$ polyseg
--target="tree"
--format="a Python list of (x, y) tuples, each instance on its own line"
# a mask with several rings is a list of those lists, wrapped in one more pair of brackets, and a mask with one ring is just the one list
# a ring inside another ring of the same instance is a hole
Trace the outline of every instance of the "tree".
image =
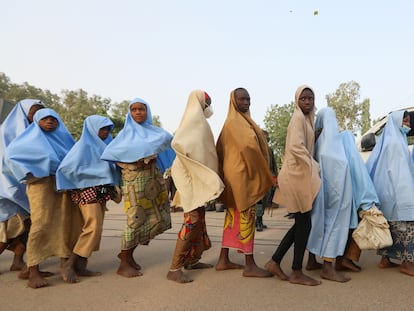
[[(0, 72), (0, 97), (12, 103), (16, 103), (23, 99), (29, 98), (42, 100), (46, 106), (55, 110), (59, 115), (74, 138), (78, 139), (82, 132), (84, 119), (88, 116), (95, 114), (110, 117), (114, 124), (114, 128), (112, 134), (115, 136), (123, 127), (125, 121), (125, 117), (128, 112), (129, 101), (125, 100), (118, 103), (113, 104), (110, 98), (104, 98), (99, 95), (88, 96), (88, 93), (84, 89), (74, 90), (62, 90), (62, 96), (52, 93), (48, 90), (43, 90), (25, 82), (21, 85), (12, 83), (9, 77), (5, 74)], [(152, 120), (154, 125), (161, 126), (160, 116), (154, 115)]]
[(152, 122), (154, 126), (162, 127), (162, 122), (161, 124), (160, 117), (157, 115), (153, 115), (152, 118)]
[(114, 116), (120, 117), (125, 119), (125, 115), (126, 116), (128, 112), (129, 102), (128, 100), (123, 100), (122, 102), (116, 103), (113, 104), (111, 110), (111, 115)]
[[(362, 103), (358, 103), (360, 86), (357, 82), (351, 81), (346, 83), (342, 83), (334, 93), (326, 95), (326, 98), (328, 106), (333, 108), (337, 117), (339, 129), (342, 130), (348, 129), (355, 133), (362, 128), (362, 121), (366, 127), (366, 122), (370, 120), (369, 113), (369, 100), (365, 99)], [(361, 120), (362, 114), (364, 114), (363, 118), (364, 121)]]
[(361, 104), (361, 134), (362, 134), (369, 130), (371, 126), (370, 111), (369, 113), (370, 107), (370, 100), (365, 98)]
[(0, 72), (0, 98), (2, 98), (8, 100), (7, 97), (6, 97), (10, 89), (11, 84), (10, 80), (5, 74)]
[(270, 140), (269, 145), (274, 152), (276, 159), (278, 168), (281, 168), (281, 163), (284, 153), (287, 130), (288, 125), (293, 114), (295, 108), (295, 104), (293, 101), (289, 104), (281, 106), (275, 105), (271, 105), (267, 110), (264, 120), (265, 128), (269, 135)]
[(43, 90), (34, 86), (30, 85), (29, 83), (25, 82), (21, 85), (16, 84), (12, 83), (8, 77), (4, 73), (0, 73), (0, 97), (12, 103), (16, 103), (21, 100), (30, 98), (42, 100), (47, 106), (59, 112), (60, 104), (60, 97), (56, 94), (52, 93), (48, 90)]

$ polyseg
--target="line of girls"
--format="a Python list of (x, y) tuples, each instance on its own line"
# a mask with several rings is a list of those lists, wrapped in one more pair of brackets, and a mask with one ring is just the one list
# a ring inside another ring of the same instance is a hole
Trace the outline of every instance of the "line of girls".
[[(340, 271), (348, 271), (359, 272), (362, 268), (356, 264), (360, 257), (361, 251), (352, 238), (352, 233), (358, 224), (358, 214), (377, 206), (389, 222), (393, 243), (390, 247), (378, 250), (381, 260), (378, 268), (389, 268), (398, 267), (401, 273), (414, 276), (414, 204), (411, 198), (411, 193), (414, 188), (414, 166), (413, 157), (409, 152), (407, 142), (407, 134), (410, 130), (410, 115), (405, 111), (396, 111), (391, 114), (380, 138), (366, 163), (364, 163), (357, 149), (353, 133), (349, 131), (340, 132), (335, 114), (332, 108), (328, 107), (320, 109), (315, 120), (314, 93), (311, 87), (305, 85), (298, 88), (296, 95), (296, 109), (288, 128), (284, 162), (279, 175), (279, 186), (274, 198), (275, 203), (286, 206), (295, 222), (287, 233), (265, 267), (281, 280), (288, 280), (292, 283), (313, 286), (322, 283), (302, 272), (302, 263), (305, 250), (309, 251), (307, 270), (321, 270), (320, 275), (322, 279), (340, 282), (346, 282), (351, 279)], [(292, 272), (288, 277), (281, 268), (281, 261), (288, 250), (294, 244)], [(401, 264), (394, 263), (391, 259), (401, 260)], [(323, 260), (322, 264), (316, 261), (317, 256)]]
[[(183, 227), (191, 218), (193, 230), (183, 233), (204, 242), (195, 252), (194, 246), (184, 244), (178, 239), (169, 278), (181, 282), (181, 267), (196, 269), (212, 267), (199, 262), (202, 252), (211, 246), (207, 235), (202, 207), (221, 193), (223, 185), (217, 174), (217, 158), (211, 150), (215, 149), (213, 135), (206, 119), (212, 115), (211, 100), (203, 90), (194, 90), (189, 97), (186, 111), (180, 126), (185, 127), (187, 123), (196, 124), (194, 129), (198, 134), (199, 145), (189, 144), (178, 129), (174, 142), (171, 134), (159, 127), (153, 125), (150, 105), (140, 97), (131, 101), (124, 126), (114, 140), (111, 135), (114, 125), (109, 118), (96, 115), (89, 116), (85, 120), (81, 137), (76, 143), (57, 113), (38, 100), (25, 100), (18, 102), (1, 127), (2, 147), (2, 185), (0, 195), (0, 253), (7, 249), (16, 253), (10, 270), (21, 270), (19, 278), (28, 280), (28, 287), (39, 288), (48, 285), (47, 277), (53, 274), (48, 271), (41, 271), (38, 266), (49, 257), (56, 256), (61, 259), (60, 275), (66, 283), (76, 283), (80, 276), (95, 276), (101, 274), (87, 269), (88, 258), (99, 249), (107, 200), (113, 200), (118, 203), (123, 199), (127, 223), (121, 239), (120, 264), (116, 273), (126, 277), (142, 276), (141, 267), (134, 259), (133, 252), (138, 245), (146, 245), (156, 236), (171, 228), (170, 205), (163, 172), (170, 168), (176, 156), (171, 144), (176, 148), (178, 155), (173, 173), (180, 189), (189, 183), (181, 177), (188, 175), (184, 167), (190, 162), (192, 166), (192, 172), (213, 186), (200, 197), (196, 192), (182, 191), (175, 199), (185, 210)], [(189, 159), (183, 155), (182, 149), (190, 146), (198, 151)], [(26, 249), (26, 264), (22, 258)], [(204, 156), (203, 151), (208, 150)]]
[[(122, 131), (113, 140), (110, 134), (113, 128), (112, 120), (101, 116), (91, 116), (85, 119), (82, 135), (79, 141), (75, 142), (56, 112), (35, 100), (25, 100), (18, 103), (1, 127), (2, 159), (2, 185), (0, 196), (0, 254), (7, 248), (15, 252), (11, 270), (21, 270), (19, 277), (28, 280), (28, 287), (36, 288), (48, 285), (47, 278), (52, 273), (39, 270), (39, 264), (50, 256), (61, 257), (61, 276), (66, 283), (78, 282), (78, 276), (93, 276), (101, 274), (87, 269), (87, 259), (100, 245), (106, 202), (111, 199), (119, 203), (123, 197), (128, 222), (122, 236), (121, 251), (118, 255), (120, 262), (117, 273), (126, 277), (142, 276), (141, 267), (134, 259), (133, 252), (139, 244), (146, 245), (157, 235), (171, 228), (169, 200), (162, 172), (171, 166), (176, 155), (174, 180), (181, 189), (191, 187), (191, 191), (182, 191), (176, 199), (184, 208), (184, 220), (167, 278), (180, 283), (192, 281), (181, 272), (181, 268), (194, 269), (212, 267), (199, 261), (203, 251), (211, 247), (206, 230), (203, 204), (217, 198), (223, 190), (223, 185), (217, 174), (217, 160), (212, 133), (206, 120), (211, 114), (211, 100), (205, 91), (197, 90), (190, 94), (185, 113), (175, 137), (159, 127), (153, 126), (150, 106), (145, 100), (138, 98), (130, 102), (128, 114)], [(307, 226), (309, 240), (305, 239), (310, 253), (307, 270), (322, 268), (321, 278), (342, 282), (349, 281), (338, 270), (360, 271), (354, 261), (358, 261), (360, 252), (353, 242), (350, 234), (358, 222), (358, 212), (377, 204), (390, 222), (394, 245), (378, 252), (383, 255), (379, 267), (384, 268), (397, 266), (390, 258), (401, 260), (400, 272), (414, 276), (413, 259), (413, 207), (408, 197), (414, 183), (413, 160), (407, 150), (406, 129), (409, 124), (409, 115), (402, 111), (392, 113), (381, 137), (365, 166), (356, 149), (352, 132), (339, 133), (335, 115), (330, 108), (320, 109), (314, 127), (320, 134), (316, 142), (314, 155), (320, 166), (322, 182), (312, 205), (312, 229)], [(302, 267), (295, 261), (302, 256), (295, 256), (292, 275), (288, 276), (281, 270), (280, 263), (287, 250), (297, 240), (289, 232), (265, 268), (283, 280), (306, 285), (317, 285), (321, 283), (300, 273)], [(208, 192), (197, 184), (191, 185), (185, 177), (190, 173), (193, 180), (208, 179)], [(27, 268), (24, 268), (23, 254), (27, 247)], [(188, 128), (197, 129), (194, 135), (187, 135)], [(316, 255), (324, 259), (323, 265), (317, 263)], [(196, 247), (183, 241), (197, 240)], [(297, 94), (297, 108), (303, 113)], [(283, 172), (279, 189), (283, 192)], [(303, 92), (312, 89), (306, 86), (299, 90)], [(307, 214), (310, 210), (303, 210), (299, 214)]]

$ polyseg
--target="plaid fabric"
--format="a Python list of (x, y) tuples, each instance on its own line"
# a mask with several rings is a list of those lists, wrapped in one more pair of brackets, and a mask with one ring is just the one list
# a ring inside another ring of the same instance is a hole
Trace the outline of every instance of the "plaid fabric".
[(115, 195), (115, 191), (113, 186), (99, 185), (101, 186), (97, 186), (81, 189), (72, 190), (71, 197), (73, 202), (79, 205), (83, 205), (93, 203), (99, 203), (101, 204), (111, 199)]

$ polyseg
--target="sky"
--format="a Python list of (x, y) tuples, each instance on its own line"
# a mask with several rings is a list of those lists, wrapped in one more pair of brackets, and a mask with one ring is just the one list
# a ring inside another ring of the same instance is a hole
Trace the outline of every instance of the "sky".
[(414, 1), (410, 0), (254, 0), (212, 0), (208, 1), (186, 0), (59, 0), (0, 0), (0, 71), (6, 74), (13, 83), (21, 84), (25, 82), (60, 95), (62, 90), (84, 89), (91, 96), (96, 94), (116, 102), (140, 97), (149, 102), (153, 115), (159, 115), (163, 127), (172, 133), (177, 129), (186, 105), (189, 93), (195, 89), (203, 89), (211, 96), (214, 114), (209, 120), (216, 139), (227, 115), (230, 92), (237, 87), (245, 87), (251, 95), (251, 115), (260, 126), (264, 126), (263, 118), (271, 105), (284, 105), (294, 101), (294, 93), (299, 85), (308, 84), (314, 88), (317, 109), (327, 106), (325, 96), (335, 92), (341, 83), (356, 81), (360, 86), (360, 101), (369, 97), (371, 118), (375, 119), (399, 108), (413, 106), (414, 88), (413, 78), (414, 70)]

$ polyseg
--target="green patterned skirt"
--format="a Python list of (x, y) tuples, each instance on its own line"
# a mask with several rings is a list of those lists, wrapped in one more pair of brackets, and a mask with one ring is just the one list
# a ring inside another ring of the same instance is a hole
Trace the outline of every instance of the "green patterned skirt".
[(146, 245), (156, 236), (171, 228), (170, 205), (165, 182), (161, 173), (156, 166), (156, 162), (153, 161), (147, 165), (143, 165), (140, 161), (137, 166), (128, 165), (122, 169), (122, 180), (123, 182), (122, 189), (124, 201), (124, 207), (127, 217), (127, 224), (122, 236), (122, 250), (130, 249), (135, 247), (139, 244)]

